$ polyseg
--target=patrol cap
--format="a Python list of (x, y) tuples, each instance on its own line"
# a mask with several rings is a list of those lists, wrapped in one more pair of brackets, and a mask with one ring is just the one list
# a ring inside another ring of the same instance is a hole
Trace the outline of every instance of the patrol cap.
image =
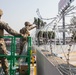
[(0, 8), (0, 16), (4, 15), (3, 14), (3, 12)]
[(24, 24), (26, 25), (24, 26), (31, 26), (33, 25), (29, 22), (27, 20)]

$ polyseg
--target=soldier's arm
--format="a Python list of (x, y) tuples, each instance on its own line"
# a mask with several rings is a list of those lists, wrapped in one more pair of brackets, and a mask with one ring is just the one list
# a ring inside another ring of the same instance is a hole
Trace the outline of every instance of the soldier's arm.
[(0, 23), (0, 24), (4, 30), (5, 29), (9, 34), (16, 36), (21, 36), (21, 34), (11, 28), (8, 24), (9, 23), (1, 22)]
[(29, 30), (31, 30), (37, 27), (38, 26), (31, 26), (30, 25)]

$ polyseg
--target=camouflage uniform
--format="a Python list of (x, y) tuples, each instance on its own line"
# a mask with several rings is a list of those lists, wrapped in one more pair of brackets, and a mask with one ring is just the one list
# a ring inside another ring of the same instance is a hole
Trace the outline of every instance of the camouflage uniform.
[[(7, 23), (0, 21), (0, 54), (5, 55), (3, 54), (7, 55), (7, 51), (5, 43), (3, 38), (1, 37), (4, 36), (4, 30), (5, 30), (12, 35), (17, 36), (19, 36), (22, 35), (18, 33), (8, 26), (8, 23)], [(1, 62), (3, 70), (5, 73), (5, 75), (8, 75), (8, 63), (7, 58), (3, 57), (0, 57)], [(0, 19), (2, 15), (1, 14), (1, 9), (0, 12)]]
[[(20, 33), (23, 34), (23, 38), (20, 39), (20, 52), (19, 54), (20, 56), (23, 50), (24, 45), (26, 44), (27, 46), (27, 37), (30, 36), (30, 32), (28, 32), (37, 26), (31, 26), (33, 25), (28, 22), (26, 22), (24, 23), (25, 27), (24, 26), (21, 30), (20, 28)], [(25, 50), (25, 52), (26, 52), (26, 51)]]

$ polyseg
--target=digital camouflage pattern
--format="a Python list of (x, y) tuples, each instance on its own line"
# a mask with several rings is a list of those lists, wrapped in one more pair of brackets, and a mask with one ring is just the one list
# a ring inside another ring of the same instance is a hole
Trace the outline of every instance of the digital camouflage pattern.
[(24, 45), (27, 43), (27, 37), (30, 36), (30, 32), (29, 31), (37, 27), (35, 25), (34, 27), (31, 23), (30, 25), (30, 22), (27, 21), (24, 23), (25, 27), (24, 26), (21, 30), (20, 28), (20, 33), (23, 34), (23, 38), (20, 39), (20, 51), (19, 55), (21, 55), (23, 50)]
[[(7, 51), (4, 39), (1, 37), (4, 36), (4, 30), (5, 30), (10, 34), (15, 36), (19, 36), (22, 35), (18, 33), (9, 26), (8, 23), (6, 23), (0, 20), (0, 56), (2, 54), (3, 55), (7, 55)], [(5, 75), (8, 75), (8, 69), (9, 71), (8, 67), (8, 63), (7, 58), (3, 57), (0, 57), (1, 62), (3, 70), (5, 73)], [(0, 19), (3, 14), (2, 10), (0, 8)]]

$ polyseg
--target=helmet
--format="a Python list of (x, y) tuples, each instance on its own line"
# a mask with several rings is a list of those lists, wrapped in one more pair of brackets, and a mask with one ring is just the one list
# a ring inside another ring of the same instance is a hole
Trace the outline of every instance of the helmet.
[(0, 8), (0, 14), (2, 17), (3, 13), (3, 12)]
[(26, 25), (24, 26), (31, 26), (33, 25), (29, 23), (31, 22), (26, 21), (24, 24)]

